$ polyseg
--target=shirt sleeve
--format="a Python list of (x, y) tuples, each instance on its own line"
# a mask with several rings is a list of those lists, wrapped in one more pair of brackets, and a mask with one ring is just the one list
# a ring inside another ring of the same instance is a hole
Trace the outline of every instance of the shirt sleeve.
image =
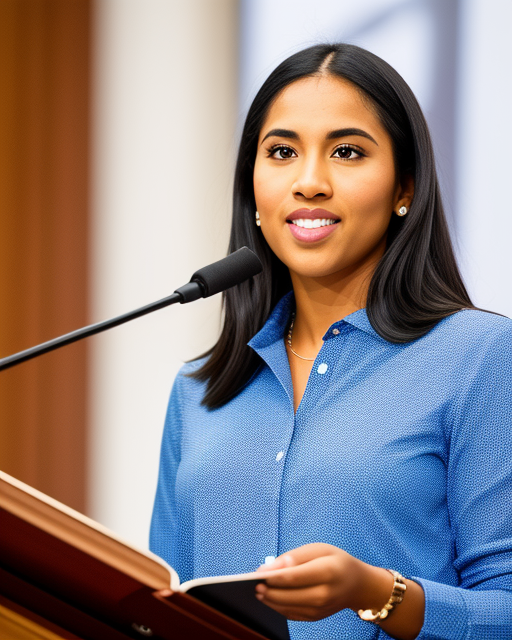
[[(454, 403), (447, 437), (449, 449), (447, 472), (447, 497), (453, 544), (453, 563), (459, 574), (459, 586), (451, 586), (416, 577), (412, 578), (422, 586), (425, 594), (425, 615), (423, 627), (416, 640), (512, 640), (512, 332), (509, 325), (497, 335), (486, 336), (478, 348), (471, 351), (464, 371), (460, 371), (462, 391)], [(382, 630), (378, 638), (389, 638)]]
[(174, 382), (169, 401), (164, 427), (160, 455), (160, 461), (158, 481), (150, 529), (149, 547), (151, 551), (162, 558), (178, 572), (181, 581), (188, 579), (191, 569), (191, 560), (187, 556), (188, 545), (180, 544), (182, 523), (177, 510), (177, 502), (175, 498), (176, 484), (176, 478), (181, 455), (182, 417), (181, 385), (183, 384), (183, 376), (179, 373)]

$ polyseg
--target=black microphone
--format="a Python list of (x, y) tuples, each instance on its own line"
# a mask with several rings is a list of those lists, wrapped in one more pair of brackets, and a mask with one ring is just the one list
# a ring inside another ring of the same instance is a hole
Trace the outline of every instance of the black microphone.
[(209, 297), (234, 286), (248, 279), (261, 272), (263, 267), (257, 255), (245, 246), (224, 258), (200, 269), (192, 275), (190, 282), (174, 291), (182, 295), (181, 303), (191, 302), (201, 297)]
[(0, 360), (0, 371), (4, 370), (53, 350), (120, 325), (137, 318), (170, 305), (178, 303), (187, 303), (203, 297), (209, 297), (234, 286), (260, 273), (263, 268), (259, 258), (248, 247), (243, 247), (226, 257), (195, 272), (189, 282), (165, 298), (109, 320), (103, 321), (77, 330), (4, 358)]

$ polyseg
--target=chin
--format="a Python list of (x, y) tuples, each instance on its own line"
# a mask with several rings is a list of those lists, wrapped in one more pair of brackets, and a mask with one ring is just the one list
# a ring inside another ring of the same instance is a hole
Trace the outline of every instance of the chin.
[(318, 265), (318, 263), (312, 264), (308, 264), (308, 261), (304, 260), (298, 264), (288, 265), (290, 272), (301, 278), (321, 279), (322, 278), (334, 277), (338, 275), (342, 268), (338, 265)]

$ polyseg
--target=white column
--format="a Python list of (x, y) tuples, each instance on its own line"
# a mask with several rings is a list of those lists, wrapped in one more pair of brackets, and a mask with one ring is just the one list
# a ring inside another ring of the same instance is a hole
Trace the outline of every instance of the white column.
[[(238, 20), (236, 0), (96, 0), (95, 14), (92, 194), (93, 210), (91, 296), (93, 321), (105, 319), (166, 296), (189, 279), (194, 270), (226, 255), (235, 149)], [(219, 332), (219, 296), (211, 299), (162, 310), (91, 339), (89, 514), (139, 546), (147, 546), (148, 528), (156, 484), (159, 447), (167, 400), (174, 376), (183, 361), (195, 357), (213, 345)]]
[(462, 48), (460, 56), (463, 71), (461, 79), (460, 98), (459, 143), (458, 148), (460, 177), (459, 210), (459, 252), (465, 277), (474, 303), (479, 306), (512, 317), (512, 206), (511, 202), (512, 172), (512, 76), (510, 70), (512, 55), (512, 39), (510, 35), (512, 20), (512, 3), (499, 0), (467, 0), (464, 4), (462, 31)]

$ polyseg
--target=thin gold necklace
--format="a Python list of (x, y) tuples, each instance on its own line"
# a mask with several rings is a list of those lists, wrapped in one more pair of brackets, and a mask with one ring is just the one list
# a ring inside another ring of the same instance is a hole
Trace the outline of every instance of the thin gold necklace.
[(313, 361), (317, 358), (307, 358), (302, 356), (295, 351), (292, 347), (292, 334), (295, 318), (295, 311), (292, 315), (292, 318), (287, 337), (287, 344), (291, 352), (297, 357), (303, 360), (308, 361)]

